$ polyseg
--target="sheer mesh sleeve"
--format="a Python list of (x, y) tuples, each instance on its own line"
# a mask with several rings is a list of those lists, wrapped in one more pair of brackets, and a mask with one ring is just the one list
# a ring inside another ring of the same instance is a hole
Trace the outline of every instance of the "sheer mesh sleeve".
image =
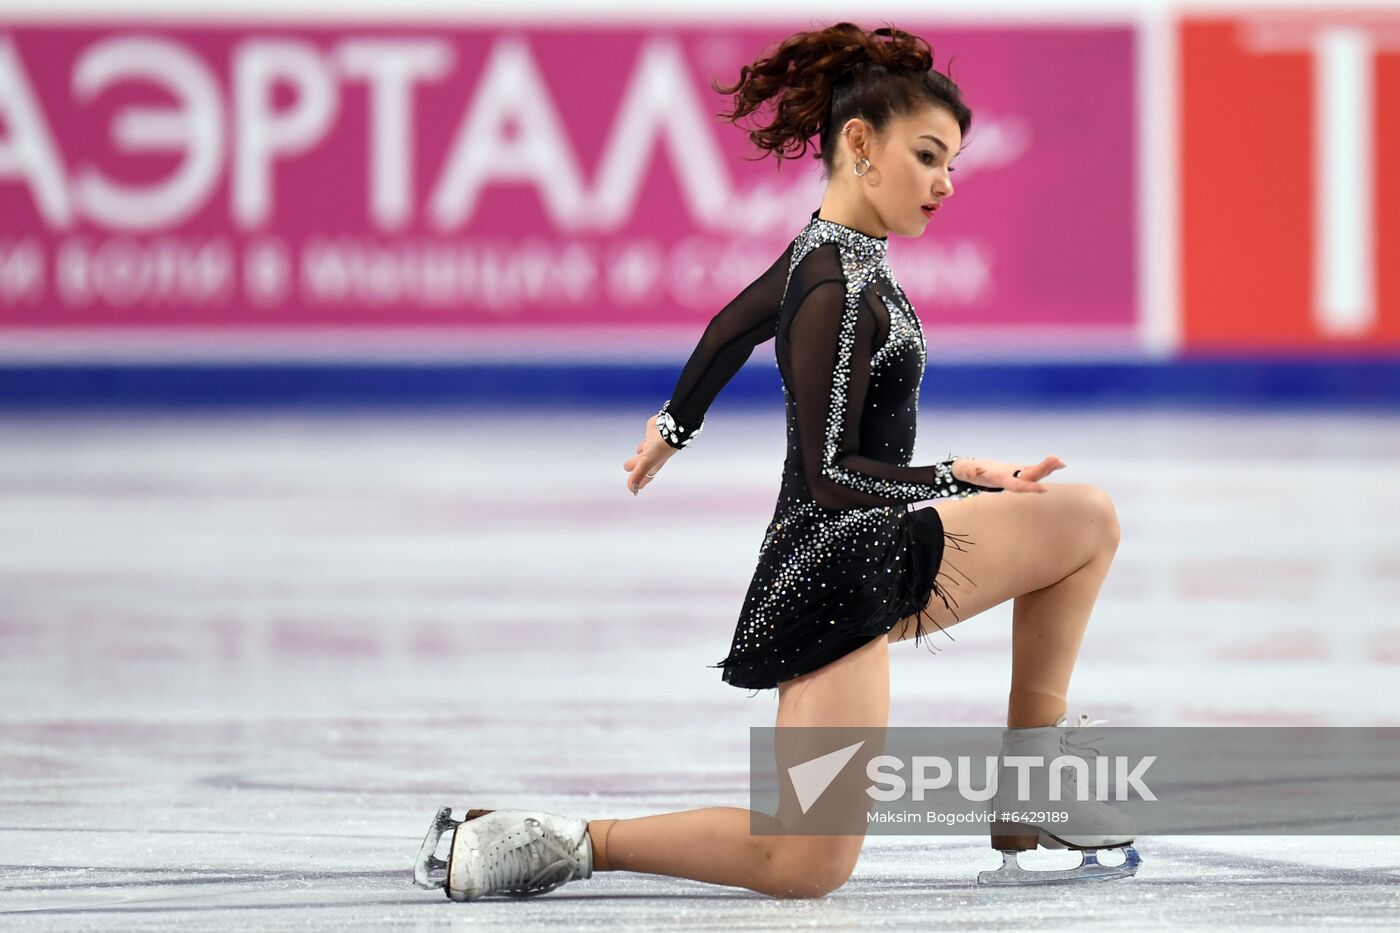
[(877, 325), (876, 315), (863, 298), (853, 310), (846, 307), (846, 281), (828, 279), (812, 287), (796, 310), (789, 332), (795, 400), (804, 467), (813, 498), (820, 507), (835, 509), (877, 506), (967, 495), (985, 489), (953, 477), (950, 460), (929, 466), (898, 466), (859, 453), (860, 421), (870, 375), (871, 345)]
[(706, 412), (723, 387), (730, 381), (748, 359), (757, 345), (774, 337), (793, 247), (791, 243), (783, 254), (763, 273), (712, 318), (681, 372), (666, 408), (674, 419), (682, 434), (688, 436), (698, 433)]

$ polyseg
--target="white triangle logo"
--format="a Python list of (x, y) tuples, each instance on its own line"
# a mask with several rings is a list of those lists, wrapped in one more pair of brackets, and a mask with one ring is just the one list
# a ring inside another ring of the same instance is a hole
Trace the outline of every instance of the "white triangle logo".
[(790, 767), (788, 771), (803, 814), (807, 812), (864, 743), (863, 741)]

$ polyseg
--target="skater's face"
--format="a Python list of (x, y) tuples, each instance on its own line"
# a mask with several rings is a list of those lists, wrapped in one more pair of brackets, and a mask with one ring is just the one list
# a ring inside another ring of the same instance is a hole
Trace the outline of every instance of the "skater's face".
[[(916, 237), (923, 233), (939, 204), (954, 193), (950, 175), (962, 144), (962, 135), (957, 121), (946, 108), (929, 105), (912, 114), (894, 117), (881, 135), (871, 134), (868, 124), (858, 118), (848, 122), (845, 134), (847, 161), (843, 170), (888, 231), (901, 236)], [(870, 166), (858, 165), (864, 176), (854, 177), (851, 168), (862, 156), (870, 159)]]

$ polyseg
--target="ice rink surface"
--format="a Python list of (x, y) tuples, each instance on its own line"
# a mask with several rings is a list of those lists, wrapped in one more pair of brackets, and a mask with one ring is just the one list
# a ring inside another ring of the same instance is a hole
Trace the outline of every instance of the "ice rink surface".
[[(604, 873), (533, 900), (458, 904), (411, 886), (411, 862), (436, 807), (532, 807), (597, 819), (748, 803), (748, 726), (772, 726), (776, 691), (750, 696), (717, 676), (775, 499), (783, 450), (782, 413), (714, 409), (704, 435), (636, 499), (625, 491), (623, 468), (648, 413), (335, 414), (6, 417), (0, 427), (0, 927), (17, 930), (460, 929), (816, 930), (1400, 927), (1400, 840), (1393, 837), (1141, 837), (1138, 876), (1095, 886), (978, 890), (975, 874), (1000, 862), (984, 837), (871, 836), (852, 880), (820, 901), (779, 901), (744, 890), (638, 874)], [(1069, 708), (1120, 725), (1400, 725), (1400, 416), (1319, 413), (945, 412), (924, 405), (917, 463), (959, 454), (1031, 462), (1054, 453), (1069, 463), (1051, 481), (1096, 483), (1114, 497), (1124, 535), (1075, 670)], [(892, 648), (892, 725), (1002, 725), (1009, 672), (1009, 602), (957, 627), (937, 655), (909, 642)], [(1038, 865), (1063, 864), (1064, 853), (1039, 853)]]

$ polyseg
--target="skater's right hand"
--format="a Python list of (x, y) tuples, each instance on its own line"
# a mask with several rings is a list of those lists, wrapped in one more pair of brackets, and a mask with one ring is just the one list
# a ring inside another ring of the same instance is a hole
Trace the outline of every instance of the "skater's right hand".
[(627, 484), (634, 497), (643, 488), (650, 483), (668, 459), (677, 452), (677, 448), (672, 447), (661, 437), (657, 424), (657, 418), (654, 414), (646, 422), (643, 440), (636, 446), (636, 454), (623, 463), (624, 470), (628, 472)]
[(1001, 489), (1006, 491), (1046, 493), (1049, 489), (1038, 481), (1053, 472), (1066, 466), (1060, 458), (1051, 455), (1034, 466), (970, 458), (958, 458), (951, 467), (955, 477), (970, 484)]

